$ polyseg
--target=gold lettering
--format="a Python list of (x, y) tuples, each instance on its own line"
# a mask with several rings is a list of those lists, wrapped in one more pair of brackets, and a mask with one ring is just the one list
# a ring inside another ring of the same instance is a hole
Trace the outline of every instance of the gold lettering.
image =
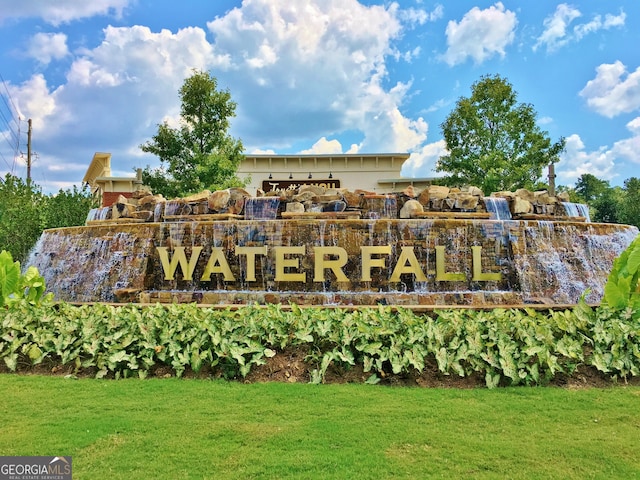
[(362, 281), (372, 281), (371, 274), (371, 268), (374, 267), (385, 268), (385, 258), (372, 258), (371, 256), (376, 254), (383, 255), (391, 255), (391, 246), (387, 245), (388, 246), (361, 246), (362, 264)]
[(497, 281), (501, 280), (501, 273), (492, 273), (482, 272), (482, 246), (472, 246), (472, 270), (473, 272), (472, 281)]
[(464, 273), (449, 273), (445, 271), (445, 246), (435, 246), (436, 254), (436, 281), (464, 281), (466, 278)]
[(235, 281), (235, 278), (231, 270), (221, 247), (213, 247), (212, 252), (200, 280), (203, 281), (210, 281), (212, 273), (222, 273), (224, 277), (224, 280), (228, 282)]
[[(332, 270), (338, 282), (345, 282), (349, 283), (349, 279), (344, 273), (342, 269), (348, 260), (348, 255), (345, 249), (338, 247), (331, 246), (327, 247), (314, 247), (315, 264), (314, 275), (314, 282), (321, 282), (325, 281), (325, 270), (330, 269)], [(325, 256), (333, 256), (338, 258), (332, 259), (326, 259)]]
[(267, 246), (257, 247), (245, 247), (235, 246), (235, 255), (247, 255), (247, 261), (246, 282), (252, 282), (256, 281), (255, 271), (255, 267), (256, 255), (267, 255)]
[(192, 255), (188, 261), (185, 254), (185, 247), (175, 247), (171, 261), (169, 261), (167, 247), (157, 247), (157, 249), (165, 275), (165, 280), (172, 280), (179, 264), (183, 273), (183, 279), (191, 282), (193, 273), (197, 264), (198, 259), (203, 248), (202, 246), (194, 246), (192, 249)]
[(292, 254), (305, 255), (305, 246), (294, 246), (292, 247), (278, 246), (274, 247), (275, 257), (275, 281), (304, 282), (306, 281), (306, 273), (302, 272), (292, 273), (286, 273), (284, 268), (299, 268), (300, 258), (285, 258), (285, 255)]
[(389, 280), (391, 282), (399, 282), (401, 274), (411, 273), (415, 275), (417, 281), (427, 281), (427, 278), (421, 268), (415, 255), (413, 247), (404, 246), (401, 250), (397, 263)]

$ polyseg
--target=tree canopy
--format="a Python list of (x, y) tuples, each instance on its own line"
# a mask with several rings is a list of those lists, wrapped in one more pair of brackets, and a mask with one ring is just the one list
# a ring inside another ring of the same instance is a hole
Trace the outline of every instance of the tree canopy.
[(483, 77), (473, 85), (471, 97), (463, 97), (458, 100), (454, 109), (441, 125), (444, 138), (449, 153), (438, 160), (436, 170), (450, 174), (445, 179), (447, 183), (454, 185), (473, 185), (481, 188), (486, 194), (502, 190), (514, 190), (518, 188), (533, 188), (542, 175), (542, 168), (558, 161), (558, 156), (564, 149), (565, 142), (564, 137), (552, 144), (547, 132), (541, 130), (536, 123), (536, 112), (531, 104), (517, 103), (517, 95), (510, 83), (499, 75)]
[(232, 101), (229, 90), (218, 90), (217, 79), (207, 72), (194, 71), (193, 75), (185, 80), (179, 92), (181, 102), (180, 125), (173, 129), (167, 121), (158, 125), (158, 131), (151, 139), (139, 147), (144, 151), (152, 153), (159, 157), (161, 164), (160, 168), (152, 169), (148, 166), (143, 170), (142, 181), (150, 187), (154, 193), (160, 193), (169, 198), (186, 195), (207, 189), (219, 189), (243, 184), (235, 175), (242, 158), (243, 145), (241, 141), (232, 137), (228, 133), (231, 118), (235, 116), (236, 103)]
[(575, 190), (578, 194), (585, 202), (590, 203), (597, 199), (610, 187), (608, 181), (599, 179), (592, 174), (582, 174), (576, 183)]
[(20, 178), (7, 173), (4, 178), (0, 178), (0, 250), (8, 250), (15, 261), (24, 262), (40, 236), (43, 229), (83, 225), (91, 208), (97, 206), (96, 200), (88, 188), (80, 189), (74, 186), (72, 190), (60, 190), (56, 195), (44, 195), (39, 186), (31, 182), (25, 182)]

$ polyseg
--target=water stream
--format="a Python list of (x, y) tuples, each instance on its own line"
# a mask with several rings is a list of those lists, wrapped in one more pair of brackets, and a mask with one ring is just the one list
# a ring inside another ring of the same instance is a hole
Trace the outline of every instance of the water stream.
[[(49, 291), (62, 301), (197, 301), (203, 303), (268, 303), (273, 302), (374, 304), (380, 301), (398, 304), (508, 304), (526, 302), (555, 304), (574, 303), (589, 288), (589, 302), (600, 300), (612, 262), (638, 234), (638, 228), (624, 225), (575, 222), (445, 219), (312, 219), (268, 220), (279, 207), (274, 200), (255, 202), (251, 220), (202, 221), (171, 221), (155, 223), (107, 224), (46, 230), (25, 265), (35, 265), (44, 277)], [(183, 207), (172, 206), (169, 211), (175, 213)], [(323, 258), (316, 257), (316, 252), (325, 252)]]

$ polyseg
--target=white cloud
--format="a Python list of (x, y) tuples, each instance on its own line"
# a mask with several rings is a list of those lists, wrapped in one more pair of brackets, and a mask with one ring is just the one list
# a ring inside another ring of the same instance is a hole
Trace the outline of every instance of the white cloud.
[(513, 42), (517, 23), (516, 13), (506, 9), (500, 1), (496, 4), (484, 10), (475, 7), (466, 13), (459, 23), (453, 20), (448, 23), (446, 31), (448, 49), (442, 57), (445, 62), (452, 66), (463, 62), (471, 57), (477, 65), (497, 54), (504, 58), (506, 46)]
[(556, 7), (554, 14), (546, 18), (543, 23), (545, 28), (544, 32), (538, 38), (536, 43), (533, 48), (534, 52), (540, 46), (545, 45), (548, 51), (552, 51), (567, 43), (567, 28), (573, 21), (582, 15), (579, 10), (566, 4), (561, 4)]
[(579, 135), (574, 134), (566, 138), (566, 150), (561, 156), (561, 161), (558, 165), (558, 176), (564, 184), (575, 183), (581, 175), (589, 173), (603, 180), (611, 180), (618, 176), (619, 166), (626, 160), (640, 165), (640, 116), (636, 118), (626, 124), (627, 129), (631, 132), (631, 136), (613, 143), (613, 147), (603, 146), (594, 151), (588, 152)]
[(626, 128), (633, 134), (631, 137), (615, 142), (612, 149), (612, 153), (616, 159), (619, 158), (629, 160), (640, 165), (640, 117), (638, 117), (627, 123)]
[[(154, 162), (154, 158), (146, 154), (131, 155), (132, 149), (139, 152), (138, 145), (149, 139), (162, 119), (177, 115), (179, 107), (178, 90), (192, 69), (207, 69), (216, 62), (204, 31), (198, 28), (186, 28), (174, 34), (166, 30), (154, 34), (146, 27), (136, 26), (129, 28), (106, 27), (104, 41), (93, 50), (87, 50), (74, 60), (68, 70), (65, 83), (54, 88), (49, 86), (42, 75), (36, 75), (19, 86), (11, 86), (11, 94), (23, 118), (33, 118), (35, 148), (48, 144), (47, 152), (39, 151), (38, 167), (51, 175), (62, 165), (68, 165), (67, 178), (76, 167), (67, 163), (72, 158), (78, 163), (86, 159), (85, 170), (95, 151), (107, 151), (112, 153), (112, 171), (131, 171), (143, 161)], [(78, 183), (85, 172), (76, 173)]]
[(9, 86), (9, 93), (15, 102), (20, 118), (31, 118), (35, 130), (45, 130), (45, 126), (47, 119), (59, 113), (56, 102), (56, 95), (49, 92), (45, 78), (42, 74), (37, 74), (19, 86)]
[(637, 117), (626, 124), (627, 127), (632, 133), (636, 135), (640, 135), (640, 117)]
[(13, 18), (38, 17), (53, 25), (57, 25), (97, 15), (113, 15), (119, 18), (122, 14), (123, 9), (127, 7), (131, 0), (51, 0), (44, 1), (40, 0), (0, 0), (0, 23)]
[(258, 148), (251, 150), (251, 152), (249, 153), (256, 155), (263, 154), (267, 154), (274, 155), (277, 153), (272, 149), (256, 149)]
[(435, 168), (438, 160), (442, 156), (448, 154), (446, 147), (446, 143), (443, 139), (439, 141), (424, 145), (416, 151), (412, 152), (410, 158), (404, 163), (401, 175), (407, 177), (419, 177), (424, 178), (439, 177), (443, 175), (441, 172), (436, 172)]
[(424, 110), (425, 113), (430, 113), (438, 111), (447, 106), (451, 103), (450, 100), (448, 100), (444, 98), (440, 98)]
[(555, 12), (544, 20), (544, 32), (538, 37), (533, 49), (535, 52), (539, 46), (544, 46), (548, 52), (552, 52), (572, 41), (578, 41), (587, 35), (602, 30), (607, 30), (611, 28), (624, 26), (626, 18), (626, 14), (622, 12), (618, 15), (606, 14), (603, 20), (601, 15), (595, 15), (591, 21), (575, 25), (571, 31), (569, 27), (574, 21), (582, 16), (580, 10), (565, 3), (557, 5)]
[[(238, 107), (232, 123), (232, 135), (240, 137), (248, 151), (275, 151), (311, 139), (321, 139), (311, 149), (315, 151), (343, 149), (336, 138), (348, 137), (361, 139), (357, 145), (351, 145), (347, 152), (401, 152), (417, 150), (426, 139), (428, 125), (422, 118), (410, 119), (401, 111), (411, 85), (402, 81), (388, 87), (386, 61), (396, 55), (396, 47), (405, 27), (402, 11), (397, 4), (365, 6), (354, 0), (316, 0), (302, 3), (285, 0), (245, 0), (242, 5), (208, 23), (210, 37), (200, 28), (192, 27), (173, 32), (166, 30), (155, 32), (144, 26), (106, 27), (101, 44), (70, 52), (71, 62), (63, 82), (52, 86), (39, 74), (12, 89), (12, 96), (20, 106), (22, 117), (33, 118), (38, 141), (36, 148), (47, 144), (38, 161), (39, 167), (52, 175), (62, 166), (68, 165), (67, 177), (85, 159), (87, 165), (95, 151), (111, 151), (113, 172), (133, 172), (134, 168), (158, 161), (152, 156), (140, 153), (137, 147), (152, 136), (163, 119), (174, 120), (179, 112), (179, 88), (193, 69), (212, 71), (221, 89), (229, 89)], [(58, 58), (63, 52), (62, 43), (50, 42), (57, 46), (41, 57), (42, 61)], [(407, 15), (417, 21), (422, 17), (416, 10)], [(118, 5), (114, 2), (95, 2), (99, 5)], [(84, 171), (75, 175), (81, 180)]]
[(327, 140), (326, 137), (322, 137), (309, 149), (298, 152), (301, 154), (335, 154), (342, 153), (342, 147), (341, 143), (337, 140)]
[(603, 22), (601, 15), (594, 16), (593, 20), (587, 23), (574, 26), (574, 31), (576, 39), (579, 40), (588, 34), (602, 29), (607, 30), (611, 28), (624, 26), (626, 18), (626, 14), (623, 12), (616, 16), (610, 14), (606, 14)]
[(58, 60), (63, 58), (69, 54), (67, 46), (67, 36), (62, 33), (37, 33), (30, 39), (27, 50), (27, 54), (34, 58), (42, 64), (48, 64), (53, 60)]
[(595, 79), (589, 81), (579, 94), (585, 98), (589, 107), (600, 114), (610, 118), (620, 114), (634, 111), (640, 108), (640, 67), (630, 74), (622, 62), (617, 61), (612, 64), (603, 64), (597, 67)]
[[(409, 85), (401, 83), (390, 89), (383, 86), (387, 74), (386, 59), (397, 54), (393, 44), (402, 35), (404, 19), (411, 24), (431, 20), (431, 14), (424, 14), (416, 10), (400, 10), (397, 4), (365, 6), (354, 0), (308, 1), (303, 4), (286, 0), (253, 0), (208, 23), (208, 27), (215, 38), (214, 53), (229, 62), (220, 67), (218, 76), (230, 85), (239, 110), (235, 125), (248, 145), (286, 147), (302, 136), (314, 138), (327, 137), (346, 130), (357, 130), (365, 134), (359, 151), (405, 151), (424, 140), (424, 121), (405, 118), (400, 109)], [(418, 49), (400, 58), (408, 60), (419, 53)], [(433, 15), (440, 15), (437, 7)]]
[(606, 147), (601, 147), (593, 152), (588, 152), (580, 136), (576, 134), (572, 134), (566, 138), (566, 149), (561, 155), (556, 171), (558, 177), (559, 183), (567, 185), (575, 183), (582, 174), (591, 174), (600, 179), (607, 180), (611, 180), (615, 175), (615, 169), (614, 156), (612, 151)]
[(428, 22), (433, 22), (442, 18), (444, 14), (444, 10), (443, 5), (437, 4), (432, 12), (421, 9), (411, 8), (399, 10), (399, 17), (402, 21), (412, 25), (422, 25)]

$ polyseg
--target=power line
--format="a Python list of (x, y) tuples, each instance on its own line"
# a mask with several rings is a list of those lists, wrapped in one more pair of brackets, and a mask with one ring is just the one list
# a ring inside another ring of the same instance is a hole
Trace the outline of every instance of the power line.
[[(20, 117), (16, 106), (8, 89), (7, 83), (0, 72), (0, 80), (4, 88), (4, 92), (0, 92), (0, 96), (2, 99), (10, 120), (6, 115), (3, 108), (0, 108), (0, 118), (6, 126), (6, 130), (2, 128), (2, 134), (5, 140), (13, 152), (13, 161), (11, 166), (1, 151), (0, 153), (1, 158), (13, 174), (16, 165), (15, 165), (20, 146)], [(17, 132), (14, 126), (15, 124), (17, 127)]]
[(6, 82), (2, 76), (1, 72), (0, 74), (0, 81), (2, 81), (8, 99), (13, 107), (13, 110), (18, 118), (19, 116), (18, 110), (16, 107), (14, 103), (10, 93), (7, 87)]
[(0, 156), (11, 172), (12, 174), (14, 170), (14, 167), (11, 166), (4, 156), (0, 150)]
[[(17, 133), (15, 132), (10, 123), (6, 118), (1, 109), (0, 111), (0, 116), (4, 120), (7, 127), (7, 131), (10, 133), (12, 138), (13, 138), (13, 142), (7, 139), (7, 141), (13, 149), (17, 151), (19, 148), (19, 129)], [(4, 134), (4, 128), (3, 131)], [(6, 139), (6, 134), (5, 137)]]

